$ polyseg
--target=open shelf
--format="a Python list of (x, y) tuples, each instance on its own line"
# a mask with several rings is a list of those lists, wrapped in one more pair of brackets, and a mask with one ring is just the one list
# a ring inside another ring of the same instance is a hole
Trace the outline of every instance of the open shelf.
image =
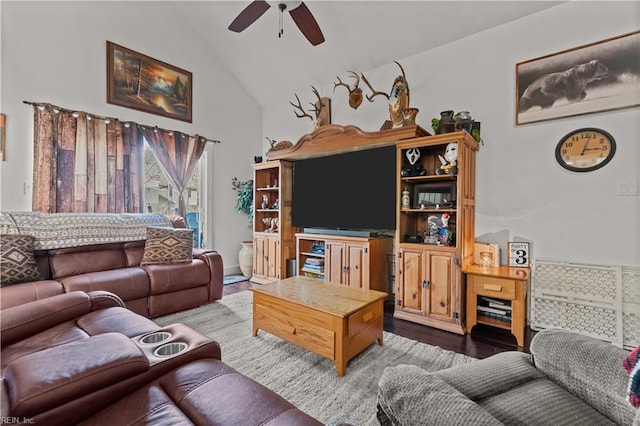
[(479, 315), (477, 319), (477, 323), (491, 326), (507, 330), (511, 330), (511, 321), (507, 321), (494, 318), (485, 317)]

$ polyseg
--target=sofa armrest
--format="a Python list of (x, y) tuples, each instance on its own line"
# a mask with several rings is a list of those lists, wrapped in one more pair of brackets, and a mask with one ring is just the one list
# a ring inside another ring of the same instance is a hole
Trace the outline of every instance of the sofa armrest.
[(10, 363), (5, 370), (5, 378), (8, 390), (11, 410), (11, 416), (31, 417), (74, 400), (82, 396), (104, 388), (127, 378), (148, 371), (149, 361), (139, 348), (127, 337), (118, 333), (106, 333), (96, 336), (48, 348), (19, 358)]
[(0, 288), (0, 308), (5, 309), (57, 295), (66, 293), (63, 286), (60, 282), (53, 280), (41, 280), (4, 286)]
[(9, 308), (0, 311), (1, 330), (0, 339), (2, 347), (36, 334), (51, 327), (76, 318), (91, 311), (91, 299), (85, 292), (71, 292), (64, 294), (58, 295)]
[(111, 307), (126, 307), (124, 301), (117, 295), (108, 291), (100, 290), (86, 292), (91, 301), (91, 311), (94, 311)]
[(378, 401), (378, 419), (382, 425), (416, 425), (420, 424), (447, 425), (502, 425), (502, 423), (450, 385), (432, 374), (416, 366), (408, 365), (401, 365), (394, 367), (386, 367), (379, 382)]
[(196, 249), (193, 253), (194, 258), (202, 260), (208, 267), (210, 271), (209, 294), (208, 302), (221, 299), (223, 291), (223, 283), (224, 269), (222, 257), (217, 251), (201, 249)]
[(548, 329), (540, 332), (533, 338), (530, 347), (534, 365), (556, 383), (586, 402), (618, 424), (631, 424), (636, 414), (626, 400), (626, 392), (628, 384), (628, 376), (622, 366), (622, 362), (628, 354), (626, 350), (616, 347), (611, 344), (576, 332), (553, 329)]

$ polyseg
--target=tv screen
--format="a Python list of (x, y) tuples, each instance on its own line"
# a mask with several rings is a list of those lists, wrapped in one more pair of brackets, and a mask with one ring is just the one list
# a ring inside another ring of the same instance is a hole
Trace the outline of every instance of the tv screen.
[(396, 146), (389, 146), (329, 156), (295, 161), (293, 165), (293, 189), (292, 222), (293, 226), (357, 230), (393, 230), (396, 225)]

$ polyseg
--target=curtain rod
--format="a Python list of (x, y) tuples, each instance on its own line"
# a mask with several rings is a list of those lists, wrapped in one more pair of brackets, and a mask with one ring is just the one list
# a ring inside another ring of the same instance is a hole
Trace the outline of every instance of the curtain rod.
[[(117, 118), (113, 117), (105, 117), (89, 113), (85, 113), (94, 118), (96, 118), (104, 121), (107, 123), (111, 120), (117, 120), (122, 122), (126, 124), (133, 124), (137, 126), (149, 129), (153, 129), (165, 131), (172, 132), (171, 130), (162, 129), (157, 126), (142, 125), (138, 123), (131, 121), (123, 121)], [(23, 100), (23, 104), (33, 105), (44, 108), (45, 104), (51, 105), (54, 109), (54, 113), (56, 110), (74, 113), (78, 113), (79, 111), (60, 107), (49, 103), (38, 102), (34, 102)], [(198, 137), (205, 139), (207, 143), (222, 143), (218, 140), (209, 139), (202, 136)], [(195, 137), (195, 136), (180, 132), (180, 133), (184, 134), (189, 137)]]

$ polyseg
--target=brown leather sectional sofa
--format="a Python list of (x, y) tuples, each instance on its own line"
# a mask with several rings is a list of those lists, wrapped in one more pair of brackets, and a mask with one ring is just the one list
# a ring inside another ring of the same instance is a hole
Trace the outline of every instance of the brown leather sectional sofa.
[[(105, 290), (118, 295), (130, 310), (146, 317), (155, 317), (191, 308), (215, 301), (222, 297), (223, 277), (223, 260), (218, 252), (194, 249), (194, 260), (190, 263), (140, 266), (144, 250), (145, 240), (89, 245), (57, 249), (35, 251), (36, 261), (45, 280), (10, 285), (0, 288), (0, 305), (2, 309), (60, 294), (76, 291), (86, 291)], [(171, 217), (174, 227), (187, 227), (182, 217)]]
[(179, 323), (163, 327), (125, 308), (120, 298), (107, 292), (86, 292), (73, 291), (1, 310), (1, 357), (0, 414), (6, 421), (53, 425), (83, 424), (88, 425), (135, 424), (160, 425), (192, 424), (207, 425), (317, 425), (321, 424), (273, 392), (221, 362), (221, 349), (217, 343)]

